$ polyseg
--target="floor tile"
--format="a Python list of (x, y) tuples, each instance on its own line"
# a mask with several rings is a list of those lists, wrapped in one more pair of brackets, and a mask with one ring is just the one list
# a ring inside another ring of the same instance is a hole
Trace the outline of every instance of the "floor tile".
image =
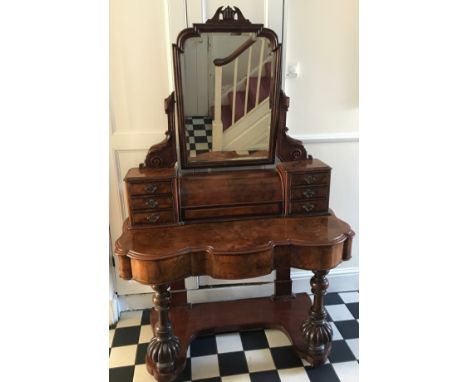
[(120, 328), (132, 326), (137, 326), (141, 325), (142, 311), (141, 310), (137, 311), (122, 312), (119, 320), (116, 326), (118, 328)]
[(333, 341), (332, 346), (332, 348), (329, 357), (328, 357), (331, 363), (354, 361), (355, 357), (351, 350), (344, 340), (339, 340), (341, 341)]
[(220, 354), (218, 355), (219, 369), (221, 376), (226, 376), (244, 373), (248, 373), (248, 370), (245, 353), (242, 351), (237, 352), (232, 352)]
[(149, 374), (146, 368), (146, 365), (142, 364), (144, 365), (137, 365), (135, 366), (135, 370), (132, 382), (155, 382), (155, 380), (153, 376)]
[(141, 327), (140, 334), (139, 338), (138, 343), (146, 343), (150, 342), (150, 341), (154, 335), (153, 332), (151, 325), (142, 325)]
[(135, 359), (136, 357), (137, 345), (131, 345), (127, 346), (122, 346), (111, 349), (111, 353), (109, 359), (109, 367), (112, 368), (126, 366), (134, 365)]
[(278, 370), (278, 373), (282, 382), (303, 382), (308, 380), (308, 376), (304, 368), (302, 367), (298, 367), (296, 368), (284, 369)]
[(149, 325), (150, 323), (150, 314), (152, 310), (153, 309), (146, 309), (142, 311), (141, 325)]
[(347, 303), (358, 302), (359, 300), (359, 293), (357, 292), (342, 292), (338, 294), (346, 304)]
[(327, 295), (326, 293), (324, 300), (324, 304), (327, 305), (343, 304), (344, 302), (341, 298), (338, 293), (328, 293)]
[(292, 346), (288, 346), (286, 347), (278, 347), (270, 349), (275, 365), (277, 369), (292, 368), (302, 366), (302, 363), (300, 359), (297, 355)]
[(359, 337), (359, 324), (355, 321), (357, 320), (349, 320), (345, 321), (340, 321), (334, 322), (344, 339), (348, 339), (357, 338)]
[(222, 382), (251, 382), (251, 380), (249, 374), (240, 374), (236, 375), (223, 377), (221, 378)]
[(333, 364), (333, 367), (339, 378), (341, 382), (359, 382), (359, 365), (356, 360), (351, 362), (346, 362)]
[(131, 382), (133, 381), (134, 371), (134, 366), (129, 366), (125, 367), (118, 367), (109, 369), (109, 382)]
[(329, 322), (330, 325), (333, 331), (333, 336), (332, 340), (334, 341), (343, 339), (343, 337), (340, 332), (338, 328), (336, 326), (334, 322)]
[(315, 368), (310, 367), (306, 367), (305, 369), (310, 381), (313, 382), (340, 382), (340, 381), (336, 373), (331, 364), (325, 364)]
[(290, 346), (291, 346), (291, 342), (285, 333), (280, 330), (268, 329), (264, 331), (269, 345), (269, 347)]
[(270, 371), (266, 371), (260, 372), (250, 373), (251, 382), (281, 382), (277, 370), (272, 370)]
[(238, 351), (242, 351), (243, 349), (240, 334), (236, 332), (237, 333), (232, 333), (220, 334), (216, 335), (216, 341), (218, 353), (222, 353)]
[(264, 330), (256, 330), (254, 331), (245, 331), (240, 333), (242, 344), (244, 350), (252, 350), (264, 348), (268, 348), (268, 343), (266, 335)]
[(146, 356), (147, 350), (149, 344), (147, 343), (137, 344), (137, 349), (136, 353), (135, 364), (144, 364), (146, 360)]
[(190, 347), (190, 351), (191, 357), (196, 357), (208, 355), (215, 354), (217, 353), (217, 349), (216, 340), (214, 334), (209, 336), (204, 336), (198, 337), (191, 343)]
[(112, 347), (113, 338), (114, 338), (115, 329), (111, 329), (110, 331), (109, 329), (109, 348)]
[(112, 346), (115, 347), (128, 345), (133, 344), (137, 344), (139, 339), (140, 333), (140, 326), (131, 326), (133, 327), (116, 328), (115, 331)]
[(355, 303), (350, 303), (346, 304), (346, 305), (348, 309), (351, 313), (355, 319), (359, 319), (359, 303), (357, 302), (353, 302)]
[(334, 305), (326, 306), (326, 309), (330, 318), (334, 321), (351, 320), (355, 319), (354, 318), (351, 313), (348, 309), (345, 304), (342, 304), (338, 305)]
[(261, 349), (246, 351), (245, 356), (247, 361), (249, 373), (261, 371), (272, 370), (276, 368), (273, 359), (270, 349), (266, 348), (267, 349)]
[(345, 340), (345, 341), (349, 347), (356, 358), (357, 359), (359, 359), (359, 339), (357, 338), (353, 339), (351, 339)]
[(191, 358), (191, 366), (192, 380), (207, 378), (219, 377), (220, 376), (218, 360), (218, 356), (215, 354), (213, 355), (194, 357)]

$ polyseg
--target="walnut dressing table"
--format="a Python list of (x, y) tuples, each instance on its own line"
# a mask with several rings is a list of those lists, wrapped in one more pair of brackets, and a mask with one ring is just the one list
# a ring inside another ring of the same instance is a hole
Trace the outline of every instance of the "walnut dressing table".
[[(287, 334), (300, 357), (317, 366), (325, 361), (331, 349), (332, 330), (326, 319), (323, 297), (328, 286), (327, 273), (343, 261), (350, 259), (353, 230), (329, 209), (330, 166), (307, 154), (302, 143), (287, 136), (286, 120), (289, 98), (280, 90), (281, 46), (274, 31), (246, 19), (238, 8), (220, 7), (210, 20), (182, 31), (173, 47), (175, 90), (165, 101), (165, 110), (168, 116), (168, 130), (164, 141), (151, 147), (139, 168), (131, 169), (125, 177), (129, 218), (125, 221), (122, 234), (115, 245), (121, 277), (149, 285), (154, 289), (154, 308), (150, 317), (155, 334), (149, 345), (146, 358), (147, 369), (157, 381), (170, 382), (183, 370), (188, 346), (197, 335), (250, 328), (278, 328)], [(222, 279), (242, 279), (266, 275), (276, 270), (275, 291), (272, 297), (196, 304), (188, 304), (184, 283), (186, 277), (204, 275)], [(291, 267), (314, 271), (311, 283), (313, 303), (306, 293), (292, 294)], [(207, 65), (193, 65), (194, 58)]]

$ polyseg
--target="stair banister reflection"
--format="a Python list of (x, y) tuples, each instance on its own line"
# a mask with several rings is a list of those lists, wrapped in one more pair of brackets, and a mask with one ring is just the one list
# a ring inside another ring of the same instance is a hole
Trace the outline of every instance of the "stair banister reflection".
[(237, 86), (238, 66), (238, 58), (236, 58), (234, 62), (234, 68), (233, 87), (233, 104), (232, 111), (233, 109), (232, 116), (232, 120), (231, 125), (234, 125), (235, 121), (236, 109), (236, 98)]
[(256, 96), (255, 103), (255, 107), (257, 106), (259, 102), (260, 90), (260, 85), (262, 77), (262, 73), (263, 59), (264, 51), (265, 41), (263, 38), (261, 42), (261, 47), (260, 51), (259, 60), (258, 74), (257, 81)]
[[(221, 151), (223, 146), (223, 125), (221, 117), (222, 87), (222, 67), (235, 60), (233, 89), (234, 93), (233, 103), (232, 124), (235, 122), (235, 110), (237, 83), (238, 57), (247, 49), (250, 48), (249, 55), (249, 67), (250, 69), (251, 47), (256, 41), (256, 37), (251, 35), (249, 39), (247, 40), (232, 53), (228, 56), (224, 58), (218, 58), (213, 61), (215, 68), (215, 89), (214, 100), (215, 104), (214, 111), (214, 119), (212, 123), (212, 151)], [(247, 96), (246, 98), (245, 111), (247, 108)], [(262, 40), (262, 48), (264, 43)], [(247, 79), (247, 86), (248, 84), (248, 77)]]
[(222, 66), (215, 66), (215, 90), (214, 94), (215, 102), (214, 115), (214, 119), (212, 123), (212, 151), (222, 151), (223, 130), (223, 126), (221, 118), (221, 100), (222, 78)]
[(248, 93), (249, 88), (249, 84), (251, 69), (252, 45), (249, 49), (248, 58), (248, 63), (246, 75), (246, 80), (245, 95), (244, 114), (244, 115), (247, 114), (249, 91)]

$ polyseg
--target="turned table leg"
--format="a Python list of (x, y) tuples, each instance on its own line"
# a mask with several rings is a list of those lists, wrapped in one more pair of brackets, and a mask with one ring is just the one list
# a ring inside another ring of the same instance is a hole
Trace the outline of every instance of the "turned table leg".
[(314, 366), (324, 362), (326, 359), (331, 349), (331, 344), (333, 332), (331, 326), (326, 320), (326, 312), (324, 306), (324, 296), (329, 284), (326, 276), (329, 271), (314, 271), (314, 275), (311, 280), (311, 289), (314, 297), (312, 306), (310, 310), (308, 319), (302, 324), (302, 334), (306, 338), (308, 346), (308, 352), (314, 361)]
[(147, 356), (153, 361), (158, 374), (169, 374), (173, 372), (180, 347), (180, 339), (173, 334), (172, 326), (169, 317), (170, 300), (171, 298), (167, 283), (159, 285), (152, 285), (152, 287), (155, 292), (153, 299), (153, 303), (158, 314), (158, 321), (155, 328), (155, 335), (149, 343), (147, 351)]

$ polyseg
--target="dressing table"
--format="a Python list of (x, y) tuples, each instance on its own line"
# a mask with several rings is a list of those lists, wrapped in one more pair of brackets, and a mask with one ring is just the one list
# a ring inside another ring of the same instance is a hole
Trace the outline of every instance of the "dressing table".
[[(164, 102), (169, 124), (165, 140), (151, 147), (139, 168), (130, 169), (125, 178), (128, 214), (122, 234), (115, 244), (121, 278), (152, 286), (154, 293), (151, 321), (155, 334), (147, 348), (146, 367), (157, 381), (174, 381), (185, 366), (187, 348), (197, 335), (253, 328), (277, 328), (286, 333), (300, 357), (317, 367), (325, 361), (331, 349), (332, 330), (326, 319), (324, 296), (328, 287), (327, 272), (350, 258), (353, 230), (329, 209), (329, 198), (331, 167), (308, 154), (301, 142), (287, 135), (286, 121), (289, 99), (281, 89), (281, 46), (275, 33), (261, 24), (252, 24), (237, 7), (220, 7), (210, 20), (181, 31), (173, 48), (175, 90)], [(202, 275), (231, 280), (267, 275), (276, 270), (275, 291), (272, 297), (194, 304), (188, 304), (184, 281), (186, 277)], [(313, 303), (306, 293), (292, 294), (291, 267), (313, 271), (311, 286)]]

